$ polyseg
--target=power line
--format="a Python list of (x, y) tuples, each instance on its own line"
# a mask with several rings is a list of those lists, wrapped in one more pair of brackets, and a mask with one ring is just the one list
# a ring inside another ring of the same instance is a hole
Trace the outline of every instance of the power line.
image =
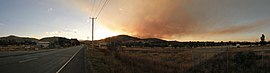
[[(90, 12), (89, 14), (90, 18), (93, 11), (92, 10), (93, 6), (89, 6), (91, 7), (89, 8)], [(89, 0), (90, 4), (90, 5), (93, 5), (91, 3), (94, 1), (90, 0)]]
[(106, 0), (103, 5), (101, 9), (97, 15), (96, 18), (98, 17), (104, 8), (108, 3), (110, 0)]
[[(92, 10), (93, 12), (91, 12), (91, 16), (92, 16), (92, 13), (94, 13), (93, 17), (88, 17), (90, 18), (88, 19), (92, 20), (92, 47), (94, 50), (94, 20), (97, 19), (97, 18), (100, 14), (101, 12), (107, 4), (108, 4), (109, 0), (106, 0), (103, 5), (99, 12), (98, 13), (96, 17), (95, 18), (95, 14), (94, 7), (96, 11), (97, 10), (99, 9), (95, 8), (95, 0), (94, 1), (94, 3), (92, 7), (93, 7)], [(98, 4), (98, 6), (101, 6), (99, 4)], [(99, 7), (98, 7), (98, 8), (99, 8)]]
[(95, 15), (97, 14), (97, 10), (98, 12), (101, 8), (99, 7), (103, 4), (101, 4), (103, 0), (99, 0), (98, 5), (94, 14)]
[[(93, 4), (94, 3), (92, 7), (92, 10), (90, 11), (92, 11), (90, 15), (91, 17), (92, 15), (95, 11), (94, 10), (95, 4), (95, 0), (93, 0)], [(94, 15), (93, 16), (94, 18)]]

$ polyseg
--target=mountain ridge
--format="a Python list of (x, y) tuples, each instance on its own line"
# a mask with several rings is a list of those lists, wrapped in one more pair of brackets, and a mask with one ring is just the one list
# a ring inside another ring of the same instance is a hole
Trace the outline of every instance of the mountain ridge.
[(133, 42), (140, 41), (143, 42), (141, 41), (148, 42), (169, 42), (169, 41), (157, 38), (140, 38), (128, 35), (116, 35), (118, 36), (114, 36), (99, 40), (99, 41), (110, 42)]

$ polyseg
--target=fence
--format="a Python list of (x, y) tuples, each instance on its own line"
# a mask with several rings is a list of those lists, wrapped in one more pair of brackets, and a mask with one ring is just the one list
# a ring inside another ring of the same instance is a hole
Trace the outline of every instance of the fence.
[(269, 57), (270, 53), (270, 49), (264, 48), (266, 47), (262, 47), (259, 49), (246, 49), (244, 50), (236, 48), (217, 49), (198, 50), (194, 50), (190, 51), (192, 55), (192, 69), (191, 73), (270, 73), (270, 59)]

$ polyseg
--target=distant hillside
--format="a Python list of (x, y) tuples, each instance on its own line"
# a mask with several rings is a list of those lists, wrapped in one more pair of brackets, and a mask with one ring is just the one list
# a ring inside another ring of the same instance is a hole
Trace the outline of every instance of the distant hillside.
[(64, 37), (47, 37), (40, 39), (40, 41), (49, 42), (55, 46), (58, 46), (67, 47), (71, 45), (71, 40)]
[(148, 42), (160, 42), (160, 43), (164, 42), (168, 42), (168, 41), (156, 38), (145, 38), (147, 39), (142, 39), (143, 41)]
[(64, 37), (46, 37), (39, 40), (40, 39), (25, 37), (20, 37), (12, 35), (5, 37), (0, 37), (0, 45), (4, 46), (11, 45), (35, 45), (39, 42), (37, 41), (50, 42), (50, 44), (62, 46), (64, 47), (74, 45), (78, 45), (80, 42), (76, 39), (68, 39)]
[(168, 42), (168, 41), (156, 38), (146, 38), (144, 39), (140, 38), (127, 35), (119, 35), (117, 36), (109, 37), (101, 40), (99, 41), (112, 42), (130, 42), (134, 41), (149, 42)]
[(0, 37), (0, 40), (11, 40), (24, 41), (37, 41), (38, 39), (26, 37), (20, 37), (12, 35), (5, 37)]
[(0, 37), (0, 45), (12, 45), (25, 44), (33, 44), (38, 41), (38, 39), (26, 37), (20, 37), (12, 35), (5, 37)]
[(117, 36), (109, 37), (101, 40), (99, 41), (112, 42), (120, 42), (133, 41), (137, 41), (142, 39), (139, 38), (126, 35), (119, 35)]

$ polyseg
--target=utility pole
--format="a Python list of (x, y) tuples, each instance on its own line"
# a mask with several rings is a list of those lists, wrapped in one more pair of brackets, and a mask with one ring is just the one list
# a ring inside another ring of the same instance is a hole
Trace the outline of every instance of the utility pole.
[[(93, 17), (89, 17), (89, 20), (92, 20), (92, 48), (94, 49), (95, 48), (94, 43), (94, 20), (97, 19), (97, 18), (100, 14), (104, 8), (108, 3), (110, 0), (106, 0), (102, 6), (100, 10), (97, 15), (95, 15), (97, 11), (99, 7), (97, 9), (93, 9), (95, 8), (95, 0), (94, 1), (92, 7), (91, 14), (89, 15)], [(98, 6), (100, 6), (99, 4)], [(93, 13), (94, 15), (92, 15)]]
[(90, 20), (92, 20), (92, 49), (94, 49), (94, 20), (98, 18), (93, 18), (89, 17)]

